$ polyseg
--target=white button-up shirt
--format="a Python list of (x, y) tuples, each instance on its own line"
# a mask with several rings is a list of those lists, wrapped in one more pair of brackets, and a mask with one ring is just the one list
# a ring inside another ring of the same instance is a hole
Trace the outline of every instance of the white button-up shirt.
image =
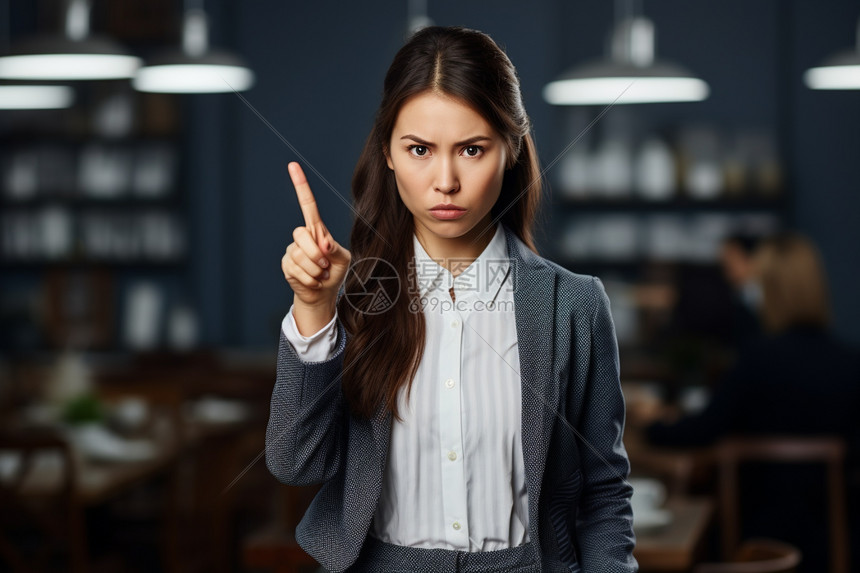
[[(520, 545), (528, 541), (528, 502), (521, 439), (521, 382), (513, 294), (515, 272), (510, 272), (504, 230), (499, 222), (492, 240), (476, 260), (460, 265), (466, 268), (455, 277), (449, 270), (433, 261), (413, 233), (415, 269), (427, 328), (426, 345), (407, 405), (405, 387), (398, 393), (398, 408), (404, 421), (392, 423), (391, 441), (381, 497), (371, 527), (372, 536), (397, 545), (470, 551), (490, 551)], [(283, 322), (284, 333), (304, 361), (325, 361), (335, 349), (337, 313), (330, 323), (308, 338), (299, 334), (290, 308)], [(453, 286), (455, 301), (448, 290)]]

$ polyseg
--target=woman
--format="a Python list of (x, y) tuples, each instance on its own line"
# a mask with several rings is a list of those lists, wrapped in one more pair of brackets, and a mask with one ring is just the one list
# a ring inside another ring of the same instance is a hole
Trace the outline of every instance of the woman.
[[(754, 256), (755, 273), (762, 295), (759, 311), (766, 335), (742, 348), (735, 366), (715, 391), (711, 401), (702, 413), (671, 422), (657, 421), (646, 428), (646, 435), (651, 443), (680, 446), (703, 445), (729, 434), (834, 434), (843, 436), (849, 445), (848, 476), (853, 475), (857, 467), (860, 426), (855, 419), (860, 402), (860, 362), (856, 351), (837, 340), (829, 330), (831, 314), (824, 271), (815, 247), (799, 234), (788, 233), (765, 240)], [(748, 467), (742, 477), (742, 537), (765, 536), (780, 538), (798, 545), (803, 553), (802, 571), (825, 571), (828, 565), (826, 529), (819, 525), (826, 519), (825, 474), (816, 467), (765, 467)]]
[(282, 258), (282, 270), (296, 297), (284, 321), (266, 445), (267, 465), (274, 476), (289, 485), (324, 483), (296, 529), (299, 544), (329, 571), (635, 571), (628, 461), (621, 441), (624, 416), (616, 341), (607, 297), (599, 279), (572, 273), (536, 254), (531, 232), (541, 195), (539, 164), (513, 64), (490, 37), (473, 29), (431, 27), (416, 32), (396, 55), (385, 77), (382, 101), (352, 180), (356, 216), (349, 251), (336, 242), (320, 219), (311, 191), (298, 163), (289, 166), (305, 220)]

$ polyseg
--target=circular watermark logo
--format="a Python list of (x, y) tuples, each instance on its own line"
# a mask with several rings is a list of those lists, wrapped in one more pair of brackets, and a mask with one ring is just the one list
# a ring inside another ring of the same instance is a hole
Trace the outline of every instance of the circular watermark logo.
[(399, 276), (394, 266), (384, 259), (373, 257), (368, 257), (352, 262), (347, 272), (356, 274), (358, 281), (362, 288), (357, 292), (344, 293), (344, 297), (351, 306), (359, 312), (372, 315), (381, 314), (392, 308), (399, 298), (401, 289)]

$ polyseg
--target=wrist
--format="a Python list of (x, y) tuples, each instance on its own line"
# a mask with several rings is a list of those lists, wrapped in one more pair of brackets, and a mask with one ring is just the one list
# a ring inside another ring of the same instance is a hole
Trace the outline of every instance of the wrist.
[(301, 301), (298, 297), (294, 297), (293, 304), (296, 310), (300, 310), (304, 312), (319, 314), (327, 314), (329, 313), (333, 314), (336, 307), (336, 300), (327, 300), (314, 303), (308, 303)]
[(313, 304), (308, 304), (301, 301), (296, 298), (294, 302), (293, 314), (293, 318), (299, 331), (302, 336), (311, 336), (318, 332), (330, 322), (335, 315), (336, 306), (335, 301), (329, 301)]

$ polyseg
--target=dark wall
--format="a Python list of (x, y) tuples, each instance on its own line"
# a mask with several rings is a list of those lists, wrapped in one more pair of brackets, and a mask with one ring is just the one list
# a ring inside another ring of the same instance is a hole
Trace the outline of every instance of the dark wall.
[[(303, 164), (325, 221), (338, 241), (347, 246), (351, 223), (350, 178), (379, 100), (385, 69), (404, 38), (407, 3), (263, 2), (220, 3), (222, 39), (247, 57), (259, 81), (241, 100), (234, 95), (195, 97), (191, 112), (192, 183), (198, 218), (194, 285), (203, 316), (205, 341), (271, 349), (277, 342), (279, 325), (293, 298), (280, 269), (280, 259), (301, 216), (285, 165), (294, 159)], [(854, 1), (842, 0), (823, 3), (731, 0), (704, 4), (665, 0), (645, 3), (645, 12), (656, 23), (658, 55), (684, 64), (709, 81), (713, 94), (704, 103), (650, 106), (644, 113), (654, 122), (709, 121), (731, 126), (763, 126), (778, 134), (792, 198), (790, 218), (821, 247), (831, 280), (837, 331), (860, 344), (860, 275), (856, 252), (860, 242), (860, 92), (813, 92), (802, 85), (802, 72), (828, 55), (852, 46), (859, 9)], [(527, 109), (533, 120), (537, 145), (543, 166), (550, 164), (571, 138), (563, 129), (564, 112), (542, 102), (541, 87), (569, 65), (601, 55), (612, 16), (612, 2), (547, 0), (528, 3), (501, 0), (474, 2), (430, 2), (430, 15), (438, 25), (461, 24), (486, 31), (504, 47), (519, 71)], [(546, 232), (537, 238), (541, 248), (553, 240)]]
[(838, 331), (855, 343), (860, 343), (860, 91), (812, 91), (802, 85), (801, 74), (827, 57), (854, 46), (857, 21), (860, 10), (856, 2), (838, 2), (810, 3), (797, 0), (793, 4), (794, 9), (791, 89), (792, 96), (791, 149), (790, 157), (796, 186), (795, 217), (798, 227), (814, 239), (821, 250), (830, 279), (835, 323)]

